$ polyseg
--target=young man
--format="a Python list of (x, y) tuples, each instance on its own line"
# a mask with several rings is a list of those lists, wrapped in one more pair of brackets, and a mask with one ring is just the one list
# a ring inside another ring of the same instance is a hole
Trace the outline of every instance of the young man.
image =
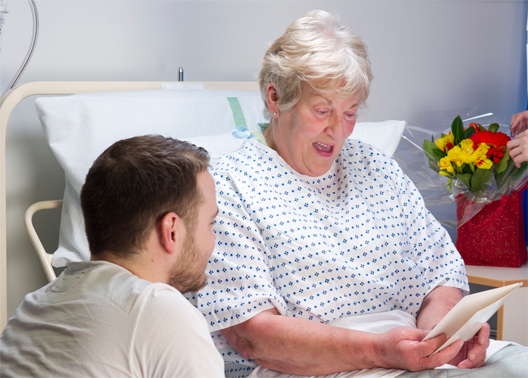
[(107, 149), (94, 163), (88, 174), (81, 193), (81, 201), (91, 253), (91, 261), (70, 263), (58, 278), (38, 291), (28, 294), (0, 337), (0, 377), (14, 376), (187, 377), (223, 377), (223, 361), (213, 344), (204, 318), (181, 294), (187, 291), (197, 290), (205, 285), (204, 269), (213, 250), (215, 237), (212, 227), (217, 211), (214, 181), (207, 170), (209, 158), (205, 150), (188, 143), (159, 136), (142, 136), (119, 141)]

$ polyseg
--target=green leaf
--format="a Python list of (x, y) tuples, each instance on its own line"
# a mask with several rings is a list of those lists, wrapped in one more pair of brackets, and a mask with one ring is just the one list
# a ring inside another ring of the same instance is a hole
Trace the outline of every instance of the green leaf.
[(470, 187), (471, 174), (460, 174), (456, 175), (457, 179), (467, 186)]
[(435, 160), (437, 161), (446, 156), (446, 153), (437, 147), (436, 144), (430, 141), (426, 140), (424, 140), (423, 147), (425, 155), (430, 159)]
[(468, 138), (476, 132), (475, 128), (471, 127), (469, 127), (469, 128), (463, 131), (463, 139), (467, 139)]
[(437, 161), (432, 159), (428, 159), (428, 164), (431, 169), (437, 173), (441, 170), (440, 169)]
[(524, 178), (526, 176), (528, 169), (528, 162), (522, 162), (520, 168), (515, 167), (514, 159), (508, 158), (504, 171), (496, 175), (496, 180), (498, 192), (502, 194), (506, 194), (510, 192), (513, 185)]
[[(524, 161), (526, 162), (521, 163), (521, 166), (515, 172), (515, 181), (516, 181), (525, 177), (528, 169), (528, 162)], [(513, 161), (513, 159), (510, 160)]]
[(486, 186), (490, 180), (492, 175), (492, 170), (490, 169), (481, 169), (477, 168), (471, 179), (471, 186), (470, 184), (471, 189), (475, 192), (479, 192), (486, 187)]
[(509, 158), (509, 154), (506, 152), (499, 162), (496, 166), (495, 171), (496, 169), (496, 174), (500, 174), (501, 173), (506, 169)]
[(459, 114), (454, 120), (452, 124), (451, 128), (454, 138), (454, 145), (458, 145), (463, 138), (463, 131), (464, 131), (462, 119), (461, 118)]
[(479, 131), (486, 131), (486, 130), (482, 125), (478, 124), (477, 124), (479, 128)]
[(511, 183), (515, 181), (515, 177), (517, 168), (514, 165), (513, 159), (507, 158), (505, 170), (495, 176), (498, 192), (503, 194), (507, 192), (509, 187)]
[(493, 123), (489, 125), (488, 130), (494, 133), (496, 133), (497, 132), (499, 128), (499, 124), (497, 123)]

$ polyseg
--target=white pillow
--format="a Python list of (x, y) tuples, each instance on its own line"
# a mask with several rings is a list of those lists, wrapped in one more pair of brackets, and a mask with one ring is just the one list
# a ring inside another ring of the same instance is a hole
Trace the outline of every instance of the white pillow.
[(354, 128), (352, 135), (349, 137), (352, 139), (356, 139), (369, 144), (375, 147), (387, 155), (392, 157), (397, 148), (404, 130), (407, 123), (404, 121), (389, 120), (381, 122), (369, 122), (357, 123)]
[[(232, 136), (231, 132), (236, 126), (232, 109), (227, 97), (236, 97), (247, 126), (268, 121), (263, 118), (263, 105), (259, 91), (182, 91), (161, 90), (153, 91), (88, 94), (56, 97), (41, 97), (36, 100), (37, 111), (52, 151), (65, 171), (66, 185), (63, 202), (59, 246), (53, 257), (53, 266), (60, 267), (71, 261), (89, 260), (90, 256), (79, 196), (86, 175), (94, 160), (109, 146), (119, 140), (138, 135), (159, 134), (189, 141), (209, 151), (213, 165), (220, 156), (239, 148), (243, 141)], [(405, 125), (405, 121), (386, 121), (377, 123), (357, 123), (351, 137), (373, 145), (391, 157), (398, 144)]]
[(258, 91), (183, 91), (159, 90), (151, 91), (90, 94), (55, 97), (41, 97), (36, 100), (37, 112), (52, 151), (65, 172), (66, 184), (63, 202), (59, 242), (59, 246), (53, 257), (53, 265), (57, 267), (63, 266), (69, 261), (89, 260), (90, 255), (83, 220), (79, 196), (86, 175), (94, 160), (108, 147), (116, 141), (138, 135), (159, 134), (193, 142), (204, 147), (209, 151), (213, 162), (224, 153), (237, 149), (242, 142), (230, 137), (230, 133), (236, 126), (232, 108), (227, 98), (236, 96), (247, 125), (265, 122), (262, 100)]

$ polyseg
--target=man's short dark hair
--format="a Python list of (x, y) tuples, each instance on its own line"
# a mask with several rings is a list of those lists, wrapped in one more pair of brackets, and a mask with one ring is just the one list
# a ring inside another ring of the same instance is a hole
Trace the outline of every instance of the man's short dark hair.
[(158, 222), (169, 212), (175, 212), (183, 219), (187, 227), (194, 224), (196, 213), (195, 209), (201, 200), (200, 192), (197, 183), (197, 174), (209, 168), (209, 155), (206, 150), (187, 142), (155, 135), (145, 135), (118, 141), (102, 153), (95, 161), (88, 173), (80, 197), (91, 254), (97, 255), (104, 251), (109, 251), (123, 258), (136, 253), (145, 245), (149, 234)]

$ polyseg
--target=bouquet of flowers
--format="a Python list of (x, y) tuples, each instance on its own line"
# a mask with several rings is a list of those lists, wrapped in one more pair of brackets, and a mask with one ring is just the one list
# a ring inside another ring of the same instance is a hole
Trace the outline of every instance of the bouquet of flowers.
[(449, 135), (442, 134), (440, 138), (431, 141), (425, 140), (423, 144), (424, 151), (429, 160), (429, 166), (439, 174), (448, 177), (447, 185), (455, 196), (462, 194), (471, 200), (482, 203), (489, 203), (497, 199), (502, 195), (508, 195), (523, 188), (528, 180), (526, 174), (528, 167), (527, 162), (522, 163), (521, 167), (517, 168), (507, 152), (506, 143), (511, 139), (505, 133), (498, 132), (499, 124), (493, 123), (487, 129), (478, 123), (470, 123), (468, 128), (464, 128), (461, 117), (457, 116), (453, 121)]
[(452, 123), (451, 130), (447, 135), (442, 134), (440, 138), (424, 141), (423, 149), (429, 161), (429, 166), (437, 173), (448, 178), (447, 185), (451, 193), (450, 197), (457, 201), (457, 212), (458, 228), (457, 247), (467, 264), (503, 266), (519, 266), (526, 261), (526, 243), (524, 239), (523, 215), (519, 191), (525, 188), (528, 181), (528, 162), (524, 162), (518, 169), (508, 153), (506, 144), (511, 138), (499, 131), (499, 124), (493, 123), (486, 128), (476, 123), (470, 123), (468, 128), (464, 127), (461, 117), (457, 116)]

